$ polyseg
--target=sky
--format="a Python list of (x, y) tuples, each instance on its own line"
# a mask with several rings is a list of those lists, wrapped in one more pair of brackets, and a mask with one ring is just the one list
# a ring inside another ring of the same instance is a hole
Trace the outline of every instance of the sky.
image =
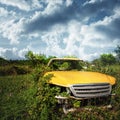
[(120, 43), (120, 0), (0, 0), (0, 57), (8, 59), (25, 59), (25, 55), (28, 51), (32, 51), (36, 54), (43, 54), (47, 56), (54, 56), (58, 57), (71, 56), (75, 56), (83, 60), (91, 61), (97, 58), (102, 54), (110, 54), (108, 53), (114, 54), (113, 52)]

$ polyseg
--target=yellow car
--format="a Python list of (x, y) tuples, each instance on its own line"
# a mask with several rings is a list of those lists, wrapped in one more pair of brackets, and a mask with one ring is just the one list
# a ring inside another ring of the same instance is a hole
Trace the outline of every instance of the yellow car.
[(116, 80), (115, 78), (109, 75), (103, 74), (98, 72), (94, 72), (84, 71), (82, 68), (82, 63), (80, 59), (74, 58), (54, 58), (49, 61), (48, 66), (52, 69), (51, 71), (46, 73), (46, 75), (51, 74), (53, 74), (53, 76), (50, 81), (50, 84), (61, 87), (61, 88), (64, 92), (66, 89), (68, 96), (68, 97), (63, 96), (59, 95), (55, 97), (59, 100), (59, 102), (65, 101), (65, 100), (70, 98), (79, 100), (83, 99), (100, 98), (108, 98), (108, 96), (111, 96), (112, 86), (115, 84)]

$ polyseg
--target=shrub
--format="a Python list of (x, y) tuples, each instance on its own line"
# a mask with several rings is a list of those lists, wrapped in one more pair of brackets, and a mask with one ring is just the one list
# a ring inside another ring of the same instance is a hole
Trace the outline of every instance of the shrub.
[(21, 66), (11, 65), (7, 65), (9, 66), (0, 67), (0, 76), (13, 75), (19, 75), (24, 74), (31, 73), (32, 69), (31, 69), (27, 66)]
[[(30, 111), (30, 115), (31, 119), (37, 119), (39, 118), (41, 120), (46, 120), (50, 119), (52, 120), (56, 118), (56, 114), (54, 113), (53, 115), (53, 111), (55, 111), (56, 106), (57, 102), (55, 98), (56, 93), (60, 92), (58, 91), (60, 90), (56, 87), (51, 87), (48, 82), (49, 82), (49, 81), (52, 76), (53, 75), (49, 75), (45, 77), (43, 76), (46, 70), (44, 67), (45, 66), (41, 66), (37, 68), (36, 68), (34, 73), (36, 74), (33, 74), (34, 82), (34, 86), (33, 90), (34, 89), (36, 88), (36, 92), (34, 94), (34, 100), (33, 104), (29, 105), (28, 108)], [(34, 103), (34, 108), (33, 106)]]

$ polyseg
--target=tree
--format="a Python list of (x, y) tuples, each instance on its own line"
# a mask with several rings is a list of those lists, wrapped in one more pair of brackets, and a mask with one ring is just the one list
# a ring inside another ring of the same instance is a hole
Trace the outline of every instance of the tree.
[(0, 58), (0, 65), (2, 65), (3, 66), (8, 64), (9, 62), (9, 61), (1, 57)]
[(35, 57), (32, 51), (28, 51), (28, 53), (24, 56), (29, 60), (34, 60), (35, 58)]
[(102, 65), (110, 65), (115, 63), (116, 62), (116, 58), (111, 54), (102, 54), (100, 57), (100, 61)]
[(114, 50), (116, 54), (116, 56), (119, 62), (120, 60), (120, 47), (119, 44), (115, 50)]
[(41, 64), (46, 64), (47, 59), (45, 55), (41, 54), (35, 54), (31, 51), (27, 51), (29, 52), (24, 56), (29, 60), (30, 60), (33, 66), (35, 66)]

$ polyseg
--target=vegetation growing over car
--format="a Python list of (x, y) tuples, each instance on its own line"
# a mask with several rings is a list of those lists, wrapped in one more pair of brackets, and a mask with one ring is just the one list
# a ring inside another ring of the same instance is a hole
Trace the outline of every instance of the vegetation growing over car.
[[(45, 70), (46, 66), (47, 61), (51, 58), (55, 58), (53, 57), (49, 58), (45, 56), (45, 58), (42, 63), (35, 61), (36, 62), (34, 65), (34, 59), (33, 61), (28, 59), (26, 60), (15, 61), (13, 60), (5, 60), (5, 62), (3, 58), (1, 63), (0, 61), (0, 68), (3, 67), (6, 69), (1, 68), (1, 74), (4, 70), (5, 76), (0, 75), (0, 119), (6, 120), (10, 119), (13, 120), (22, 120), (33, 119), (48, 120), (49, 118), (53, 120), (62, 120), (60, 119), (69, 120), (79, 120), (77, 119), (84, 120), (119, 120), (120, 118), (120, 62), (118, 61), (111, 65), (110, 63), (109, 65), (105, 64), (103, 67), (102, 62), (99, 58), (98, 58), (96, 62), (85, 62), (87, 66), (86, 70), (91, 71), (97, 71), (102, 73), (106, 73), (115, 77), (116, 77), (117, 81), (116, 87), (115, 85), (112, 91), (116, 93), (116, 96), (111, 99), (111, 102), (113, 106), (113, 108), (108, 110), (109, 109), (102, 109), (98, 107), (94, 107), (90, 105), (91, 103), (90, 101), (86, 101), (85, 103), (80, 102), (71, 100), (70, 102), (74, 104), (74, 107), (78, 107), (81, 103), (82, 104), (88, 103), (88, 108), (86, 109), (81, 108), (73, 113), (71, 112), (66, 115), (62, 112), (61, 108), (57, 103), (54, 97), (53, 96), (57, 93), (59, 93), (60, 88), (56, 86), (52, 87), (47, 84), (49, 80), (52, 76), (48, 76), (47, 78), (43, 78), (43, 74), (47, 71), (49, 71), (50, 70)], [(26, 69), (31, 71), (28, 75), (28, 73), (23, 75), (15, 74), (14, 76), (13, 72), (10, 76), (6, 76), (9, 74), (5, 71), (7, 70), (9, 66), (14, 66), (12, 65), (20, 67), (20, 66), (23, 68), (27, 66), (27, 68)], [(66, 93), (62, 93), (63, 96), (66, 96)], [(34, 56), (37, 54), (33, 54)], [(45, 109), (40, 109), (43, 108)]]
[[(78, 100), (77, 103), (79, 102), (80, 103), (82, 99), (88, 99), (92, 101), (94, 101), (91, 99), (95, 98), (96, 104), (96, 105), (99, 104), (98, 100), (101, 99), (106, 103), (106, 101), (108, 101), (110, 102), (111, 91), (112, 89), (112, 85), (114, 85), (116, 81), (114, 77), (100, 73), (96, 72), (92, 72), (84, 71), (83, 67), (83, 61), (80, 60), (76, 58), (54, 58), (49, 61), (48, 66), (49, 67), (51, 68), (51, 71), (46, 73), (45, 75), (53, 74), (52, 75), (54, 76), (50, 79), (49, 83), (52, 85), (57, 86), (60, 88), (60, 92), (59, 95), (54, 96), (58, 99), (58, 101), (62, 106), (65, 113), (70, 112), (72, 108), (69, 107), (72, 106), (74, 107), (75, 103), (73, 101), (73, 105), (68, 102), (72, 100), (70, 99), (74, 99), (74, 101)], [(110, 104), (109, 102), (108, 104)], [(69, 108), (71, 109), (68, 109)]]
[(51, 68), (53, 69), (51, 70), (61, 70), (65, 71), (74, 70), (81, 70), (83, 65), (83, 61), (79, 59), (75, 58), (54, 58), (49, 61), (47, 66)]

